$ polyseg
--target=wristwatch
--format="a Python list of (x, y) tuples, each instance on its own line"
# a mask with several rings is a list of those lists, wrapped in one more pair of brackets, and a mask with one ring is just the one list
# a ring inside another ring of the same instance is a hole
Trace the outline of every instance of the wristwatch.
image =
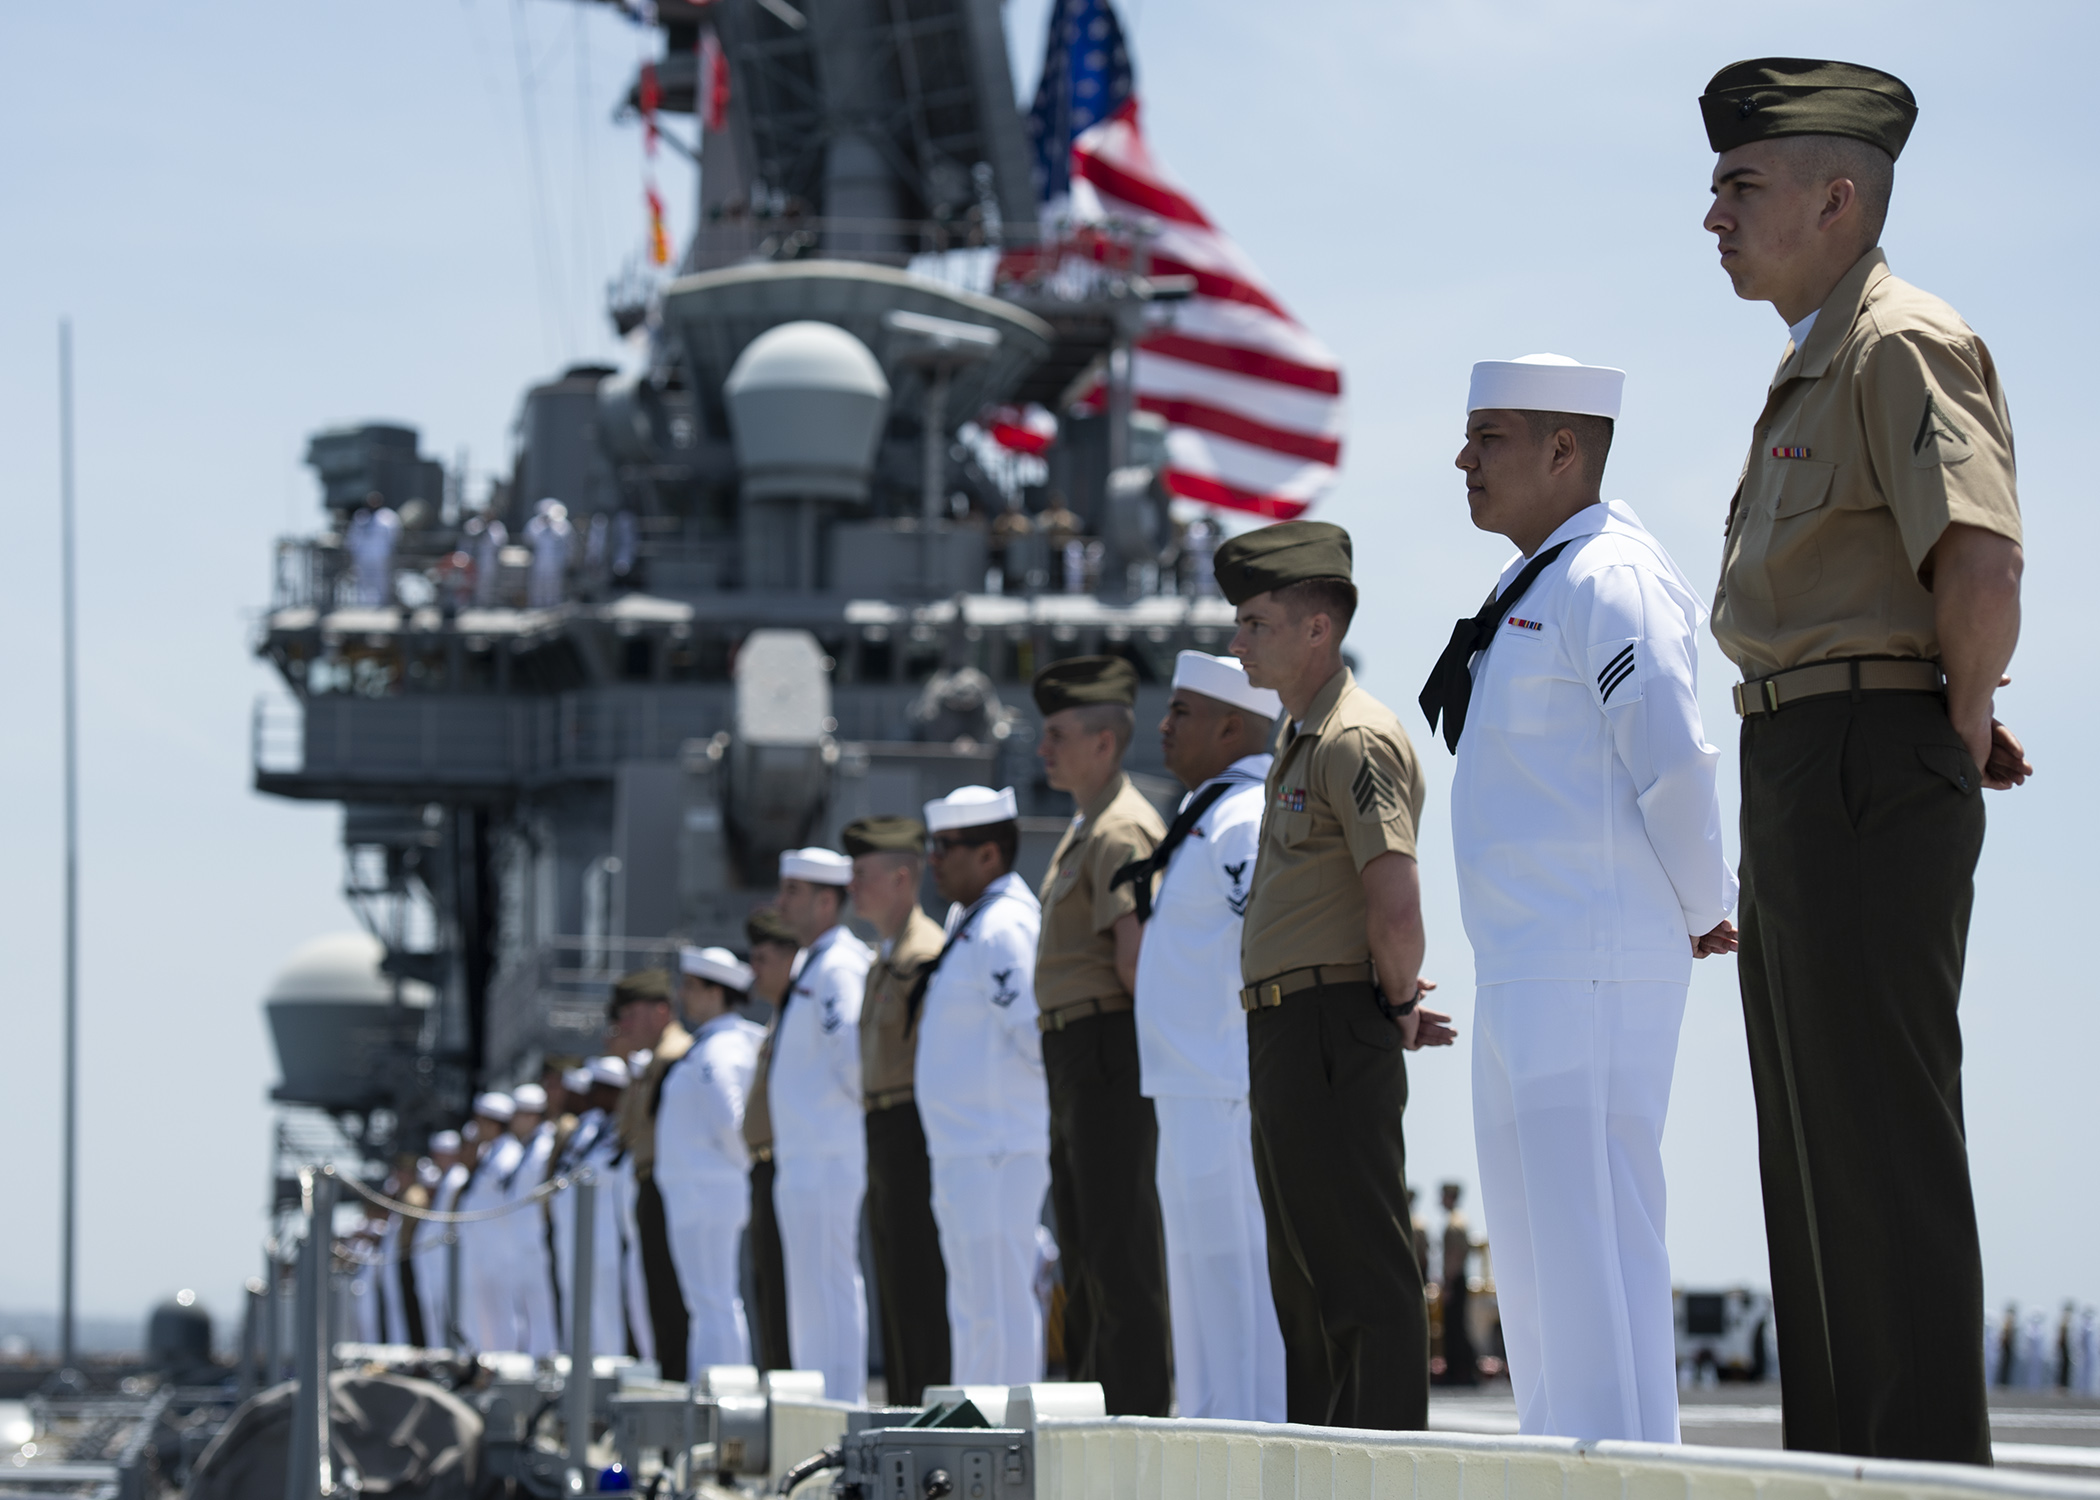
[(1414, 1012), (1419, 1005), (1425, 992), (1419, 980), (1409, 1000), (1396, 1005), (1386, 1000), (1382, 989), (1376, 992), (1382, 1012), (1390, 1019), (1399, 1020)]

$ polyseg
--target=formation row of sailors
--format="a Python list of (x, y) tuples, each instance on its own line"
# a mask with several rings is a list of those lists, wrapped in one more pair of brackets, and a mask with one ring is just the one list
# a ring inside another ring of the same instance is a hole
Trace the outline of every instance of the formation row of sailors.
[[(1709, 227), (1740, 295), (1775, 303), (1792, 333), (1729, 513), (1713, 633), (1742, 671), (1743, 883), (1724, 859), (1716, 768), (1696, 700), (1700, 594), (1630, 507), (1600, 492), (1625, 376), (1553, 355), (1476, 365), (1459, 464), (1474, 521), (1518, 548), (1475, 615), (1460, 622), (1419, 701), (1457, 759), (1450, 809), (1462, 913), (1475, 958), (1474, 1130), (1509, 1364), (1524, 1432), (1669, 1441), (1679, 1434), (1661, 1140), (1692, 962), (1739, 946), (1790, 1446), (1988, 1463), (1979, 1261), (1963, 1137), (1957, 1004), (1985, 787), (2016, 786), (2032, 769), (1990, 707), (2017, 635), (2020, 524), (2005, 403), (1988, 350), (1949, 307), (1892, 277), (1876, 241), (1916, 102), (1898, 79), (1847, 64), (1771, 58), (1723, 69), (1700, 102), (1717, 161)], [(1059, 661), (1035, 680), (1045, 776), (1076, 808), (1038, 891), (1013, 874), (1020, 835), (1013, 792), (974, 787), (782, 860), (775, 964), (793, 967), (766, 1042), (734, 1017), (745, 971), (725, 952), (687, 953), (680, 964), (690, 1038), (658, 1000), (626, 1040), (655, 1054), (625, 1110), (634, 1210), (661, 1357), (711, 1358), (743, 1335), (727, 1249), (747, 1213), (762, 1284), (782, 1285), (789, 1354), (841, 1399), (862, 1395), (865, 1304), (854, 1235), (866, 1200), (895, 1400), (929, 1383), (1032, 1380), (1045, 1359), (1033, 1270), (1046, 1191), (1063, 1269), (1065, 1365), (1103, 1387), (1111, 1410), (1416, 1430), (1427, 1425), (1428, 1326), (1405, 1189), (1406, 1052), (1454, 1042), (1449, 1016), (1430, 1009), (1416, 852), (1424, 781), (1406, 730), (1343, 664), (1357, 593), (1347, 532), (1293, 520), (1221, 544), (1213, 572), (1238, 617), (1231, 658), (1180, 656), (1161, 745), (1188, 793), (1168, 826), (1124, 775), (1136, 674), (1116, 657)], [(544, 1305), (476, 1293), (475, 1316), (531, 1339)], [(526, 1172), (535, 1134), (513, 1124), (492, 1180)], [(949, 910), (940, 927), (916, 908), (922, 859)], [(661, 1236), (685, 1291), (669, 1303), (647, 1247)], [(880, 935), (872, 950), (843, 925), (850, 902)]]

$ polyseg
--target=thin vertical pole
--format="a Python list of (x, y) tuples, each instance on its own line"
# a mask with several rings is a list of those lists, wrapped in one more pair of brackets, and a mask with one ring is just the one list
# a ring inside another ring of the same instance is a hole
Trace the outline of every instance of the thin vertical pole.
[(76, 1362), (75, 1285), (76, 1274), (78, 1024), (78, 897), (79, 893), (74, 486), (73, 369), (70, 319), (62, 319), (59, 328), (64, 797), (64, 1043), (60, 1367), (71, 1368)]
[(593, 1408), (594, 1355), (592, 1321), (596, 1271), (595, 1264), (596, 1188), (593, 1175), (587, 1171), (579, 1175), (570, 1190), (574, 1195), (574, 1242), (572, 1256), (569, 1369), (564, 1395), (567, 1458), (573, 1476), (572, 1486), (588, 1493), (597, 1487), (590, 1472), (588, 1456)]

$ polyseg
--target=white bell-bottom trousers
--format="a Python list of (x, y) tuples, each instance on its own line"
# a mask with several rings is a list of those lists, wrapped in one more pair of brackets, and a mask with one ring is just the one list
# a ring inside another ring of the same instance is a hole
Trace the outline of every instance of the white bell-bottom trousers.
[(865, 1184), (865, 1157), (861, 1154), (792, 1157), (776, 1153), (775, 1210), (781, 1236), (786, 1287), (791, 1356), (795, 1369), (823, 1371), (828, 1399), (858, 1402), (864, 1398), (868, 1357), (867, 1307), (859, 1257), (859, 1232)]
[(951, 1380), (958, 1384), (1017, 1385), (1042, 1380), (1045, 1356), (1043, 1311), (1034, 1291), (1038, 1249), (1036, 1234), (1049, 1181), (1048, 1152), (1015, 1152), (992, 1156), (943, 1156), (931, 1158), (932, 1203), (946, 1274), (951, 1340)]
[(1284, 1348), (1268, 1275), (1266, 1228), (1253, 1165), (1249, 1106), (1245, 1100), (1164, 1096), (1153, 1100), (1158, 1125), (1157, 1190), (1164, 1225), (1177, 1409), (1179, 1416), (1279, 1422), (1286, 1420)]
[(1504, 1340), (1523, 1434), (1675, 1443), (1679, 1438), (1671, 1277), (1665, 1239), (1666, 1192), (1660, 1151), (1687, 986), (1653, 982), (1530, 981), (1485, 986), (1477, 991), (1472, 1080), (1483, 1206)]
[(656, 1179), (665, 1207), (669, 1245), (689, 1319), (688, 1371), (694, 1375), (712, 1365), (743, 1365), (751, 1363), (748, 1330), (740, 1289), (739, 1244), (749, 1213), (749, 1179), (740, 1174), (726, 1178)]

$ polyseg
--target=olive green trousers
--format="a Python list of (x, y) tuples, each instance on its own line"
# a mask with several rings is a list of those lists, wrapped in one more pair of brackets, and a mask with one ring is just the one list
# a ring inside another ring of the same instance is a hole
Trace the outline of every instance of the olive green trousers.
[(1964, 1137), (1958, 1004), (1973, 885), (1986, 822), (1976, 769), (1935, 694), (1874, 693), (1811, 699), (1744, 722), (1741, 745), (1743, 850), (1739, 971), (1755, 1097), (1787, 1447), (1865, 1457), (1991, 1462), (1982, 1363), (1982, 1273)]
[(1287, 1415), (1292, 1423), (1392, 1430), (1421, 1430), (1428, 1424), (1429, 1346), (1426, 1303), (1406, 1195), (1402, 1116), (1408, 1092), (1399, 1028), (1381, 1013), (1368, 983), (1303, 990), (1248, 1016), (1251, 1110), (1256, 1174), (1267, 1225), (1269, 1275), (1286, 1351)]
[(951, 1354), (946, 1272), (933, 1211), (931, 1173), (923, 1127), (915, 1102), (907, 1100), (866, 1114), (867, 1173), (865, 1199), (883, 1344), (885, 1390), (890, 1405), (918, 1405), (925, 1386), (950, 1383)]

